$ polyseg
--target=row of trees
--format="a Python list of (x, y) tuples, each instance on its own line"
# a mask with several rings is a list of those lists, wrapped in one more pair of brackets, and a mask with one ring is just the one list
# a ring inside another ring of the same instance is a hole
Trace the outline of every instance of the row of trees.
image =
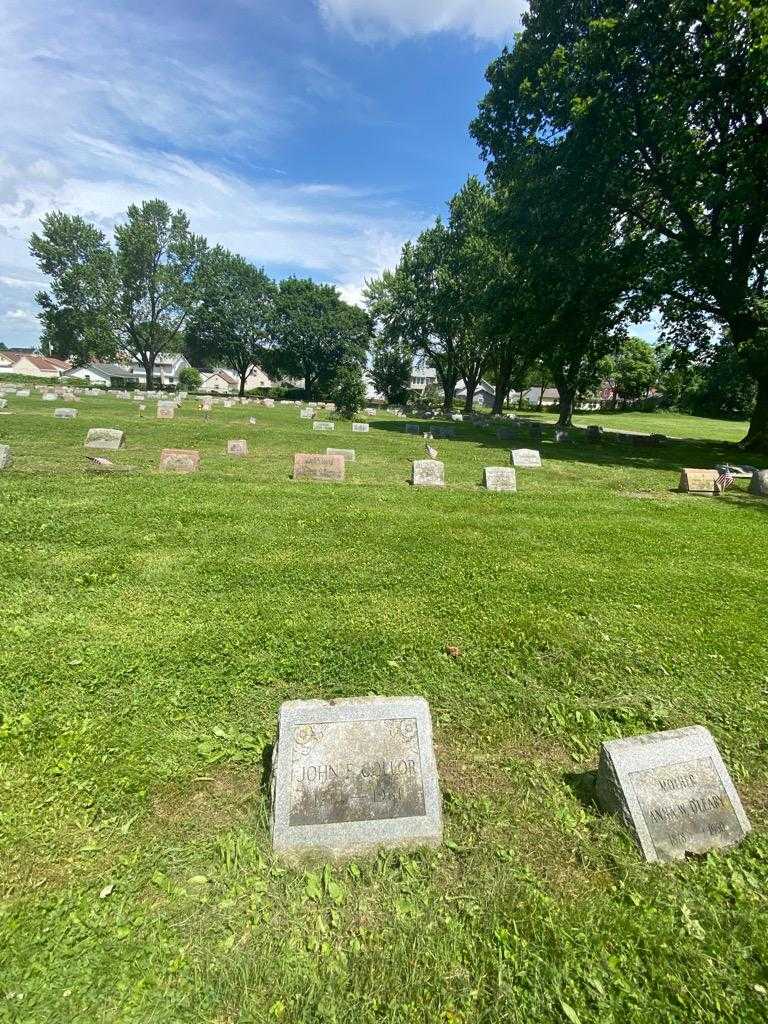
[(745, 448), (768, 448), (768, 27), (764, 4), (742, 0), (646, 0), (638, 5), (620, 0), (532, 0), (513, 50), (505, 49), (486, 71), (489, 89), (470, 128), (487, 162), (487, 182), (471, 178), (450, 204), (450, 214), (404, 247), (398, 268), (368, 285), (367, 304), (378, 331), (378, 344), (393, 360), (410, 340), (434, 364), (449, 403), (457, 380), (464, 378), (469, 396), (483, 371), (496, 381), (496, 412), (509, 389), (540, 363), (560, 392), (560, 425), (568, 426), (578, 394), (588, 390), (602, 361), (626, 346), (627, 326), (658, 310), (679, 370), (712, 362), (717, 345), (726, 345), (732, 371), (753, 380), (755, 398)]
[(147, 389), (152, 387), (155, 364), (160, 353), (183, 350), (200, 365), (224, 364), (237, 370), (242, 396), (251, 367), (258, 366), (273, 378), (303, 378), (307, 399), (329, 395), (336, 387), (348, 395), (351, 380), (360, 392), (372, 325), (365, 311), (342, 301), (335, 287), (292, 277), (276, 283), (245, 259), (218, 246), (210, 249), (203, 237), (192, 233), (187, 216), (156, 199), (129, 207), (125, 221), (115, 228), (113, 245), (99, 228), (78, 216), (53, 211), (43, 219), (41, 232), (31, 236), (30, 249), (51, 286), (38, 294), (45, 351), (81, 363), (114, 359), (123, 353), (138, 360), (145, 370)]

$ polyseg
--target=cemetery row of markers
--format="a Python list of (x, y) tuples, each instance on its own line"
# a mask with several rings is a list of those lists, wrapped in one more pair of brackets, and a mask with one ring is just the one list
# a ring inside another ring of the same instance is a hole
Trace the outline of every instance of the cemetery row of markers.
[[(281, 706), (272, 764), (270, 817), (273, 848), (278, 855), (289, 861), (309, 856), (328, 858), (355, 856), (390, 846), (436, 846), (442, 842), (443, 828), (439, 779), (433, 746), (430, 708), (421, 697), (368, 697), (330, 700), (288, 701)], [(602, 810), (617, 815), (631, 833), (647, 861), (667, 862), (737, 845), (751, 829), (749, 821), (711, 733), (701, 725), (603, 742), (600, 749), (595, 795)]]

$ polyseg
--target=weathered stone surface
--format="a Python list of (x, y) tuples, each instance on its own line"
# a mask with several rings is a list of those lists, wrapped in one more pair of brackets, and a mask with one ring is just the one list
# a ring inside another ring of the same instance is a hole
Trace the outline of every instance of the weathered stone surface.
[(601, 746), (597, 785), (598, 800), (605, 810), (618, 815), (635, 836), (647, 861), (670, 861), (683, 859), (686, 853), (703, 854), (709, 850), (734, 846), (750, 831), (750, 824), (712, 736), (705, 727), (696, 726), (604, 742)]
[(176, 411), (176, 406), (174, 402), (168, 401), (158, 401), (157, 406), (157, 418), (162, 419), (173, 419)]
[(198, 450), (165, 449), (161, 452), (160, 465), (160, 470), (164, 471), (180, 473), (189, 473), (194, 472), (198, 469), (200, 458), (200, 454)]
[(432, 741), (431, 718), (428, 703), (419, 697), (295, 701), (285, 702), (280, 709), (277, 743), (274, 750), (271, 786), (271, 821), (273, 848), (283, 859), (296, 860), (302, 857), (337, 858), (360, 855), (384, 847), (438, 846), (442, 839), (442, 816), (440, 792)]
[(274, 407), (275, 403), (274, 399), (269, 398), (265, 398), (264, 400), (263, 398), (263, 403), (264, 407), (270, 408)]
[(232, 439), (227, 441), (227, 454), (234, 456), (246, 456), (248, 453), (248, 447), (247, 440), (243, 439)]
[(369, 423), (364, 423), (352, 422), (352, 432), (357, 433), (369, 433)]
[(463, 422), (463, 415), (459, 413), (453, 413), (450, 417), (452, 421), (457, 422)]
[(342, 455), (324, 454), (295, 453), (294, 457), (293, 472), (293, 480), (306, 480), (316, 482), (343, 482), (345, 478), (345, 461)]
[(30, 397), (31, 393), (30, 389), (17, 389), (15, 393), (17, 397)]
[[(55, 393), (47, 393), (42, 395), (42, 401), (56, 401), (58, 397)], [(68, 397), (70, 396), (65, 396)]]
[(497, 491), (516, 492), (516, 474), (514, 468), (489, 466), (484, 468), (484, 485), (488, 490)]
[(325, 449), (327, 455), (341, 455), (345, 462), (356, 462), (356, 455), (355, 450), (351, 449), (329, 447)]
[(311, 408), (300, 409), (300, 419), (313, 419), (315, 415), (315, 409)]
[(4, 445), (0, 445), (0, 471), (10, 468), (12, 464), (12, 452), (10, 446), (2, 444)]
[(54, 417), (63, 419), (76, 418), (78, 410), (64, 407), (60, 407), (54, 410)]
[(125, 435), (123, 431), (117, 429), (107, 428), (90, 428), (87, 434), (84, 447), (88, 448), (106, 450), (117, 450), (123, 447), (125, 442)]
[(718, 474), (716, 470), (710, 469), (682, 468), (679, 484), (679, 490), (683, 492), (713, 494), (715, 493), (715, 483)]
[(761, 470), (755, 469), (753, 473), (751, 483), (749, 489), (749, 493), (759, 496), (768, 497), (768, 469)]
[(335, 423), (331, 421), (314, 420), (312, 426), (314, 431), (335, 431)]
[(412, 465), (412, 477), (411, 481), (413, 486), (430, 487), (444, 487), (444, 462), (434, 459), (423, 459), (421, 460), (415, 460)]
[(510, 454), (512, 465), (518, 468), (541, 468), (541, 457), (538, 450), (530, 449), (513, 449)]

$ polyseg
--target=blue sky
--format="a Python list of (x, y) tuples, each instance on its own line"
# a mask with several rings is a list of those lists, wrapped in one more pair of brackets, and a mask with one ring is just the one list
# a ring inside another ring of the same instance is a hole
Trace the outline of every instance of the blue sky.
[(346, 299), (358, 302), (364, 280), (396, 262), (401, 245), (434, 218), (469, 174), (483, 171), (466, 128), (485, 89), (484, 69), (519, 26), (521, 0), (218, 0), (166, 0), (161, 4), (137, 0), (0, 0), (5, 25), (0, 38), (0, 107), (4, 112), (4, 137), (0, 155), (0, 339), (10, 347), (34, 345), (39, 335), (34, 294), (43, 282), (27, 250), (27, 240), (45, 212), (57, 208), (93, 219), (108, 233), (130, 203), (158, 195), (189, 213), (193, 229), (262, 265), (277, 278), (294, 272), (337, 284)]

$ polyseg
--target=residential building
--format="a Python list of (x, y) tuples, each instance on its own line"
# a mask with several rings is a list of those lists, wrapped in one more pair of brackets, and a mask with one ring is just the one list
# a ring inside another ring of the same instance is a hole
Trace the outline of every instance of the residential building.
[(125, 388), (128, 384), (135, 386), (137, 382), (132, 366), (110, 363), (94, 363), (79, 367), (74, 367), (65, 372), (63, 376), (82, 380), (101, 387)]
[[(481, 379), (478, 384), (473, 397), (473, 406), (481, 408), (492, 408), (495, 397), (495, 387), (484, 379)], [(457, 386), (455, 392), (455, 398), (462, 401), (466, 399), (467, 391), (466, 386), (462, 380)]]
[(71, 368), (71, 363), (57, 358), (44, 356), (25, 350), (2, 350), (0, 354), (0, 373), (11, 373), (25, 376), (43, 378), (61, 377), (67, 369)]
[[(153, 386), (158, 389), (173, 388), (177, 387), (179, 382), (178, 378), (181, 371), (191, 365), (181, 353), (159, 353), (155, 360), (153, 376)], [(144, 368), (139, 359), (134, 357), (130, 363), (133, 378), (140, 386), (146, 381), (146, 374)]]

